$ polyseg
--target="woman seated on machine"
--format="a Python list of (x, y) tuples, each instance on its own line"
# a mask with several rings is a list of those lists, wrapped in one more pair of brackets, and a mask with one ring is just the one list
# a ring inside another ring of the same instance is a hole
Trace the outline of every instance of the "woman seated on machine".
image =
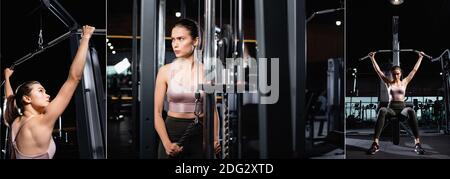
[(424, 154), (424, 150), (421, 146), (419, 138), (419, 134), (415, 111), (411, 107), (406, 107), (405, 102), (405, 94), (407, 86), (412, 79), (419, 68), (424, 55), (424, 52), (418, 52), (419, 57), (413, 69), (405, 79), (401, 79), (402, 75), (402, 69), (398, 66), (393, 66), (390, 71), (391, 72), (392, 80), (385, 76), (383, 72), (378, 65), (375, 59), (375, 52), (370, 52), (369, 56), (376, 72), (381, 79), (385, 84), (389, 94), (389, 103), (387, 108), (385, 107), (380, 108), (378, 114), (378, 118), (375, 127), (375, 132), (373, 142), (370, 148), (367, 153), (372, 155), (380, 150), (379, 142), (379, 138), (383, 129), (386, 117), (402, 115), (408, 117), (408, 122), (413, 132), (415, 139), (415, 148), (414, 150), (417, 154), (422, 155)]
[(38, 81), (28, 81), (23, 83), (17, 87), (14, 94), (10, 81), (10, 78), (14, 71), (8, 68), (4, 70), (5, 78), (5, 89), (7, 100), (7, 104), (4, 117), (5, 123), (10, 129), (10, 158), (15, 159), (52, 159), (56, 151), (56, 147), (52, 137), (53, 128), (58, 118), (64, 111), (68, 105), (82, 77), (89, 45), (89, 41), (95, 29), (94, 27), (88, 26), (84, 26), (82, 36), (78, 50), (71, 65), (68, 77), (55, 98), (50, 101), (50, 96), (46, 93), (45, 89)]

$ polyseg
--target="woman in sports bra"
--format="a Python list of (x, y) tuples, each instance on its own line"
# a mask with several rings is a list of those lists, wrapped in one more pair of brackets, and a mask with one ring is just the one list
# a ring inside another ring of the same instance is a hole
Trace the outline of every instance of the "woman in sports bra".
[(50, 96), (46, 93), (45, 89), (38, 81), (28, 81), (18, 86), (14, 92), (11, 86), (10, 79), (14, 71), (8, 68), (4, 70), (5, 78), (5, 91), (7, 99), (7, 106), (5, 111), (4, 120), (10, 129), (11, 135), (10, 144), (12, 149), (11, 154), (11, 158), (16, 159), (52, 159), (56, 151), (56, 147), (52, 137), (52, 133), (54, 125), (58, 118), (64, 111), (71, 99), (82, 76), (87, 55), (90, 37), (96, 28), (89, 26), (83, 26), (83, 31), (78, 50), (71, 65), (68, 77), (55, 98), (51, 101)]
[(404, 101), (405, 99), (406, 90), (407, 86), (412, 79), (419, 68), (423, 57), (423, 52), (418, 53), (419, 57), (413, 69), (406, 78), (402, 79), (402, 71), (399, 66), (395, 66), (391, 68), (390, 73), (391, 71), (392, 80), (385, 76), (383, 72), (380, 69), (375, 59), (375, 52), (370, 52), (369, 56), (376, 72), (381, 79), (385, 84), (389, 94), (389, 103), (387, 108), (385, 107), (380, 108), (378, 114), (378, 118), (375, 127), (374, 141), (373, 142), (367, 153), (372, 155), (380, 150), (379, 139), (387, 117), (397, 115), (402, 115), (408, 118), (408, 122), (413, 132), (415, 139), (415, 148), (414, 150), (417, 154), (422, 155), (424, 154), (424, 150), (421, 146), (419, 138), (419, 134), (415, 111), (411, 108), (406, 106)]
[[(177, 58), (172, 63), (165, 65), (159, 69), (156, 80), (154, 108), (154, 122), (155, 128), (161, 140), (159, 147), (158, 158), (204, 158), (203, 141), (203, 132), (201, 127), (191, 127), (195, 124), (197, 116), (200, 124), (203, 120), (202, 102), (204, 97), (204, 93), (197, 89), (197, 85), (203, 80), (203, 65), (197, 62), (194, 58), (194, 53), (200, 42), (199, 37), (200, 32), (198, 26), (194, 21), (187, 19), (182, 19), (173, 26), (171, 34), (172, 44), (173, 50)], [(221, 149), (218, 142), (218, 114), (214, 108), (214, 145), (216, 153)], [(164, 103), (164, 99), (167, 94), (168, 105), (168, 115), (164, 121), (162, 114)], [(198, 100), (196, 103), (196, 92), (200, 92), (198, 95)]]

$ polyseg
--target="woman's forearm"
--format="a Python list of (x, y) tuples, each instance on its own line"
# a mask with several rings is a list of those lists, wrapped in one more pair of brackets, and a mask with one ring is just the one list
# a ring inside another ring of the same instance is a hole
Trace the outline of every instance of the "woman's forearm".
[(5, 78), (5, 93), (6, 97), (8, 97), (12, 95), (14, 95), (14, 94), (10, 81), (9, 77)]
[(384, 74), (381, 70), (375, 59), (376, 58), (371, 58), (371, 59), (373, 66), (373, 67), (380, 79), (386, 83), (388, 82), (388, 80), (384, 75)]
[(421, 56), (420, 56), (414, 67), (409, 74), (405, 79), (406, 83), (408, 83), (412, 80), (419, 68), (423, 57)]
[(414, 67), (413, 70), (417, 71), (419, 68), (421, 64), (422, 58), (423, 60), (423, 57), (419, 57), (419, 58)]
[(375, 59), (371, 59), (373, 66), (374, 70), (378, 73), (377, 74), (381, 72), (381, 69), (380, 69), (378, 64), (377, 63)]
[(161, 115), (157, 115), (156, 117), (155, 115), (155, 128), (160, 138), (160, 139), (164, 146), (165, 146), (171, 143), (171, 142), (168, 136), (166, 127), (163, 120)]
[(13, 72), (14, 71), (9, 68), (6, 68), (4, 71), (5, 82), (4, 86), (5, 85), (4, 89), (5, 95), (6, 98), (12, 95), (14, 95), (14, 92), (11, 85), (10, 80), (11, 75), (12, 77)]
[(69, 74), (69, 78), (70, 80), (79, 81), (81, 80), (84, 68), (86, 61), (87, 54), (89, 45), (89, 42), (90, 38), (83, 38), (80, 40), (80, 44), (79, 46), (75, 57), (70, 68)]

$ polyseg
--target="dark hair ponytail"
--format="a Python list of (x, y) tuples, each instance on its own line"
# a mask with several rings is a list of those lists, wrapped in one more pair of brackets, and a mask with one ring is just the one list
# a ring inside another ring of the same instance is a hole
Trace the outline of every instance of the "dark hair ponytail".
[(12, 96), (8, 96), (6, 100), (7, 100), (6, 108), (4, 117), (5, 121), (5, 125), (6, 123), (10, 128), (16, 117), (20, 116), (19, 112), (16, 107), (15, 102), (15, 95), (10, 95)]
[(8, 126), (11, 126), (15, 119), (20, 116), (23, 115), (24, 109), (24, 107), (22, 97), (26, 95), (29, 95), (32, 89), (32, 85), (37, 84), (41, 84), (37, 81), (28, 81), (18, 86), (20, 87), (17, 87), (16, 91), (15, 95), (12, 95), (7, 97), (7, 101), (6, 108), (4, 116), (5, 122)]
[(15, 151), (13, 147), (12, 136), (12, 124), (17, 116), (19, 116), (18, 110), (17, 112), (14, 102), (15, 104), (15, 96), (13, 95), (6, 97), (7, 102), (4, 117), (5, 123), (9, 128), (9, 132), (7, 140), (8, 141), (7, 145), (7, 149), (5, 155), (6, 157), (7, 155), (7, 159), (15, 159)]

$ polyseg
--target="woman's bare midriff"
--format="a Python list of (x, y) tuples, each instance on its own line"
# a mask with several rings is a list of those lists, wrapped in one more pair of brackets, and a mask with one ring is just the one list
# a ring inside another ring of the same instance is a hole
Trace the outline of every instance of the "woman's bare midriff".
[[(168, 113), (168, 117), (169, 116), (177, 118), (182, 118), (187, 120), (191, 120), (195, 119), (196, 115), (195, 117), (194, 113), (182, 113), (169, 111)], [(203, 112), (202, 114), (200, 114), (201, 119), (204, 115)]]

